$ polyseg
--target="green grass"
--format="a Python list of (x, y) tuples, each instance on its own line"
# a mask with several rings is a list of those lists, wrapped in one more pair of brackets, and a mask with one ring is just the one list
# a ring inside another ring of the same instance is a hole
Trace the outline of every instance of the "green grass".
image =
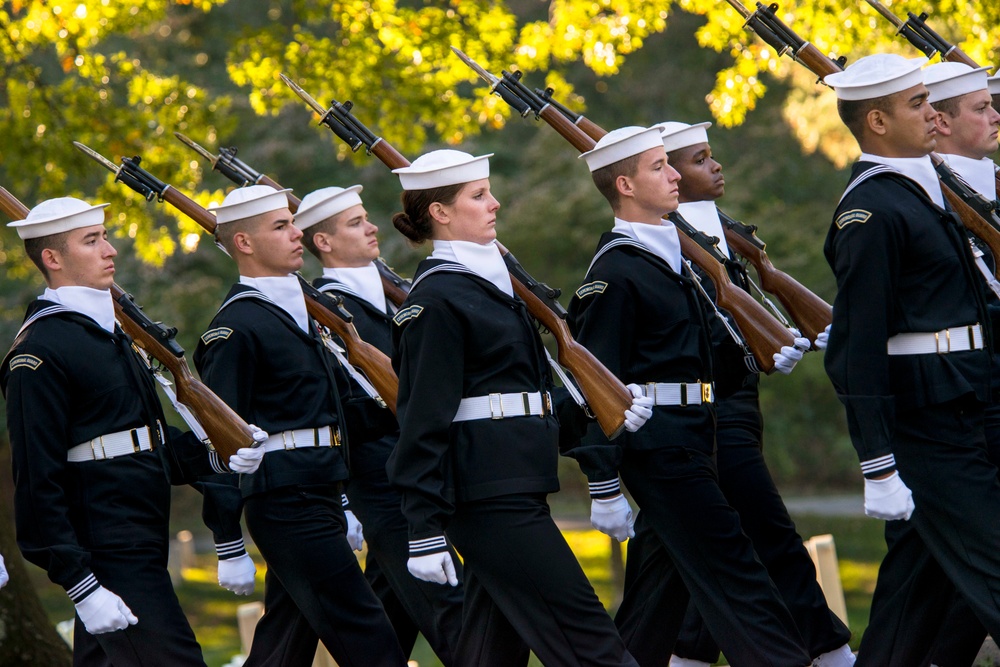
[[(246, 602), (262, 600), (264, 565), (258, 554), (252, 553), (258, 566), (256, 591), (251, 596), (238, 597), (218, 586), (216, 579), (216, 560), (213, 553), (196, 555), (196, 567), (184, 570), (184, 581), (175, 589), (202, 646), (208, 667), (219, 667), (240, 651), (235, 607)], [(851, 644), (856, 649), (867, 621), (878, 565), (885, 552), (881, 522), (863, 518), (839, 518), (800, 516), (795, 518), (800, 533), (805, 537), (818, 534), (832, 533), (835, 539), (850, 626), (854, 635)], [(619, 592), (610, 567), (610, 540), (594, 530), (570, 530), (563, 533), (605, 605), (611, 607), (617, 602)], [(72, 618), (74, 609), (62, 589), (50, 584), (42, 571), (32, 567), (32, 573), (44, 604), (53, 622)], [(422, 667), (440, 667), (440, 663), (421, 636), (411, 658)], [(541, 665), (533, 657), (531, 666)]]

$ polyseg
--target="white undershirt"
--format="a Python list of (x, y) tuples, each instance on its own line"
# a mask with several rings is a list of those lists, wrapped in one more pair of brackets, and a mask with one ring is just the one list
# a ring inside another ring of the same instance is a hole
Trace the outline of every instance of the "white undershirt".
[(275, 277), (259, 277), (255, 278), (240, 276), (239, 283), (256, 288), (291, 316), (302, 331), (309, 333), (309, 320), (304, 297), (298, 277), (293, 275)]
[(881, 164), (891, 167), (919, 184), (927, 193), (933, 202), (944, 209), (944, 200), (939, 178), (929, 155), (917, 158), (890, 158), (866, 153), (862, 153), (859, 160)]
[(509, 273), (498, 248), (495, 243), (480, 244), (464, 241), (433, 240), (433, 251), (429, 258), (452, 261), (459, 263), (493, 284), (510, 297), (514, 295)]
[(731, 257), (716, 204), (712, 201), (698, 201), (696, 202), (688, 202), (679, 204), (677, 211), (683, 219), (694, 227), (710, 236), (718, 238), (718, 247), (727, 257)]
[(342, 283), (382, 313), (387, 313), (386, 300), (383, 286), (378, 269), (375, 264), (372, 262), (363, 267), (340, 267), (336, 268), (328, 267), (324, 268), (323, 273), (324, 277), (333, 279)]
[(677, 229), (673, 223), (665, 219), (658, 225), (628, 222), (616, 217), (612, 232), (621, 234), (639, 242), (649, 248), (651, 252), (662, 259), (677, 273), (681, 273), (682, 265), (680, 243)]
[(940, 154), (945, 163), (973, 188), (977, 192), (991, 201), (997, 200), (996, 178), (995, 173), (997, 165), (989, 158), (976, 159), (950, 154)]
[(93, 320), (102, 328), (111, 333), (114, 333), (115, 320), (114, 304), (109, 290), (101, 290), (80, 286), (64, 286), (56, 289), (46, 288), (41, 298), (61, 305), (68, 309), (81, 314)]

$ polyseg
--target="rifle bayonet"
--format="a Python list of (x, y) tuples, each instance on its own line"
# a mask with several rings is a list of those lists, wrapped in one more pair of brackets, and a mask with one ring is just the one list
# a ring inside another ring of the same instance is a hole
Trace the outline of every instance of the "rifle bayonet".
[(321, 105), (307, 92), (282, 72), (279, 77), (315, 112), (320, 116), (320, 123), (328, 127), (350, 147), (352, 151), (357, 151), (364, 142), (352, 132), (350, 128), (341, 123), (336, 116), (334, 107), (325, 108)]
[(486, 70), (470, 57), (453, 45), (451, 48), (460, 59), (490, 85), (490, 92), (498, 95), (523, 117), (534, 111), (536, 118), (541, 110), (532, 106), (523, 96), (517, 86), (525, 90), (528, 89), (518, 82), (519, 77), (515, 77), (513, 86), (507, 78), (513, 76), (504, 71), (502, 78), (496, 76)]
[(233, 147), (219, 149), (219, 155), (216, 156), (180, 132), (174, 132), (175, 137), (211, 163), (214, 170), (218, 171), (233, 182), (239, 187), (260, 183), (264, 175), (253, 169), (243, 161), (236, 158), (237, 148)]
[(116, 175), (115, 182), (121, 182), (143, 196), (147, 201), (162, 200), (169, 185), (161, 181), (145, 170), (140, 167), (141, 158), (137, 156), (130, 158), (123, 157), (121, 166), (117, 166), (112, 162), (94, 150), (79, 142), (73, 141), (74, 146)]

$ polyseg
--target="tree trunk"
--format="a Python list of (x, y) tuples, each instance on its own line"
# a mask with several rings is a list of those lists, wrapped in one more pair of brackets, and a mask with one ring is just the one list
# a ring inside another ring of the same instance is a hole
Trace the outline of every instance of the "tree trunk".
[(4, 555), (11, 581), (0, 591), (0, 665), (7, 667), (68, 667), (71, 663), (71, 651), (49, 621), (39, 598), (31, 583), (29, 575), (16, 545), (13, 522), (13, 491), (9, 442), (4, 437), (0, 439), (0, 554)]

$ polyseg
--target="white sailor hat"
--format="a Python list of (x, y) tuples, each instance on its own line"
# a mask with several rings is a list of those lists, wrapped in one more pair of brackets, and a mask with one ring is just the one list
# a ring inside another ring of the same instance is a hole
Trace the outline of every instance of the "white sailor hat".
[(661, 129), (661, 137), (666, 151), (669, 152), (695, 145), (708, 142), (707, 128), (711, 126), (712, 122), (703, 122), (692, 125), (687, 123), (670, 121), (656, 124), (652, 127)]
[(354, 185), (347, 188), (335, 187), (326, 187), (310, 193), (303, 198), (295, 215), (295, 223), (298, 228), (303, 230), (320, 222), (336, 215), (354, 206), (363, 204), (359, 195), (363, 189), (363, 185)]
[(923, 70), (924, 76), (924, 82), (929, 91), (928, 102), (935, 102), (952, 98), (978, 91), (987, 90), (988, 86), (988, 73), (989, 67), (974, 68), (964, 63), (950, 62), (940, 62), (929, 66)]
[(407, 167), (395, 169), (391, 172), (399, 176), (401, 187), (405, 190), (423, 190), (466, 183), (487, 178), (489, 177), (489, 159), (494, 153), (476, 156), (460, 151), (448, 149), (442, 149), (429, 152), (417, 158)]
[(217, 224), (229, 223), (276, 210), (287, 208), (288, 204), (286, 193), (292, 189), (279, 190), (267, 185), (253, 185), (232, 190), (224, 199), (221, 205), (209, 209), (215, 212)]
[(654, 148), (662, 147), (661, 130), (656, 127), (649, 128), (638, 126), (626, 126), (609, 132), (598, 141), (592, 150), (582, 153), (579, 158), (586, 160), (589, 170), (593, 172), (614, 163)]
[(824, 78), (824, 82), (835, 89), (838, 99), (852, 101), (874, 99), (906, 90), (923, 82), (923, 73), (920, 68), (928, 61), (926, 57), (908, 59), (895, 54), (873, 54), (859, 59), (843, 71), (830, 74)]
[(69, 197), (61, 197), (43, 201), (30, 210), (25, 219), (9, 223), (8, 227), (15, 228), (21, 239), (29, 239), (42, 237), (95, 225), (103, 225), (105, 216), (103, 209), (110, 205), (106, 203), (91, 205), (80, 199)]
[(987, 79), (988, 89), (991, 95), (1000, 95), (1000, 71), (996, 72), (998, 73)]

